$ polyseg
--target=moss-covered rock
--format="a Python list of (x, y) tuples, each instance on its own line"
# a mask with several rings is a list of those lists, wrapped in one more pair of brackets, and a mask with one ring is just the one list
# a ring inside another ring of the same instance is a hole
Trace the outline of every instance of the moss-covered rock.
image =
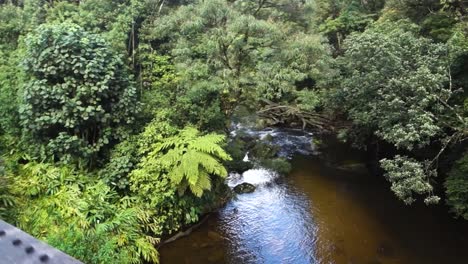
[(271, 159), (261, 160), (260, 164), (264, 167), (283, 175), (287, 174), (291, 171), (292, 167), (289, 161), (284, 158), (273, 158), (275, 159)]
[(250, 153), (253, 158), (260, 160), (273, 158), (277, 156), (280, 149), (280, 147), (276, 145), (269, 144), (268, 142), (261, 141), (257, 141), (255, 145), (251, 150)]
[(254, 166), (251, 162), (239, 160), (235, 160), (227, 162), (227, 167), (230, 172), (235, 172), (241, 174), (248, 170), (252, 169)]
[(247, 183), (243, 183), (236, 186), (235, 186), (233, 190), (238, 194), (250, 193), (254, 192), (256, 188), (253, 184)]

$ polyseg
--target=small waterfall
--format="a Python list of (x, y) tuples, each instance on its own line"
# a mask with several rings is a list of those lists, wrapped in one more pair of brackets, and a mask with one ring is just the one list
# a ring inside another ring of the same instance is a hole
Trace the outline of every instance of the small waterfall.
[(249, 152), (248, 151), (243, 159), (244, 162), (249, 162), (250, 161), (248, 156)]

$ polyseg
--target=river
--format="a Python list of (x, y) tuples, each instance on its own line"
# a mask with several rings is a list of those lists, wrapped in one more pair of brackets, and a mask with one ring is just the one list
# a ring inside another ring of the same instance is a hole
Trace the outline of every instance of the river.
[(243, 182), (253, 183), (258, 188), (253, 193), (239, 195), (216, 213), (190, 235), (164, 246), (160, 250), (162, 264), (204, 263), (221, 263), (312, 264), (316, 263), (393, 264), (449, 264), (468, 263), (468, 221), (456, 220), (451, 217), (444, 206), (426, 206), (422, 204), (406, 206), (395, 198), (385, 180), (369, 173), (364, 167), (349, 166), (345, 169), (337, 164), (359, 164), (364, 158), (360, 153), (340, 144), (333, 144), (319, 153), (309, 148), (311, 135), (273, 130), (267, 130), (254, 133), (273, 135), (274, 143), (282, 146), (282, 155), (290, 157), (293, 168), (289, 175), (283, 176), (262, 168), (255, 168), (240, 175), (231, 173), (227, 183), (232, 187)]

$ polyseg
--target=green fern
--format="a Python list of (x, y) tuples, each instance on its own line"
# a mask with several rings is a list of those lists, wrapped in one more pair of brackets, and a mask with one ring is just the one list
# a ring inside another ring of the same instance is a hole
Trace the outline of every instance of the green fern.
[(11, 192), (18, 198), (15, 206), (17, 213), (16, 224), (27, 232), (47, 242), (51, 245), (87, 263), (138, 263), (147, 262), (158, 263), (158, 253), (154, 246), (159, 243), (158, 239), (148, 236), (142, 226), (146, 217), (142, 209), (127, 198), (121, 198), (118, 194), (102, 181), (81, 173), (68, 167), (59, 167), (49, 164), (31, 162), (20, 168)]
[(187, 127), (174, 136), (164, 139), (164, 141), (156, 144), (151, 156), (158, 157), (157, 162), (166, 170), (171, 181), (178, 188), (181, 193), (184, 193), (187, 186), (195, 196), (201, 197), (205, 191), (211, 190), (211, 180), (210, 176), (227, 177), (227, 172), (221, 161), (231, 160), (230, 156), (226, 153), (220, 145), (225, 139), (225, 135), (211, 134), (201, 136), (199, 131), (195, 128), (191, 127)]
[(196, 197), (201, 197), (205, 191), (211, 190), (211, 176), (223, 178), (227, 176), (227, 172), (221, 161), (231, 160), (231, 158), (220, 145), (225, 139), (225, 135), (213, 134), (201, 135), (197, 129), (192, 127), (187, 127), (169, 136), (158, 138), (150, 137), (151, 144), (143, 143), (140, 153), (145, 156), (139, 165), (138, 169), (133, 171), (130, 177), (133, 184), (133, 190), (141, 189), (141, 183), (146, 182), (146, 183), (154, 181), (148, 178), (161, 179), (167, 176), (172, 184), (182, 195), (188, 187)]

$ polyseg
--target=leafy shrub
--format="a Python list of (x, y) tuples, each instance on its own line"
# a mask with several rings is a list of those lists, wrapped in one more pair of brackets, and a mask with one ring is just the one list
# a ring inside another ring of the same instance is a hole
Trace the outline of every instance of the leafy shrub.
[(26, 39), (26, 54), (24, 60), (26, 72), (30, 78), (24, 89), (23, 105), (20, 110), (23, 128), (34, 136), (36, 140), (46, 145), (50, 154), (56, 158), (68, 160), (75, 157), (81, 157), (88, 158), (97, 153), (122, 134), (122, 127), (132, 123), (138, 107), (136, 90), (133, 86), (122, 62), (117, 55), (113, 53), (104, 40), (97, 35), (88, 33), (78, 26), (69, 23), (54, 25), (42, 25)]
[(158, 254), (154, 246), (158, 240), (145, 234), (140, 226), (146, 221), (145, 213), (139, 208), (121, 198), (102, 181), (93, 179), (92, 175), (86, 175), (67, 167), (60, 167), (43, 163), (29, 163), (21, 167), (13, 191), (18, 196), (16, 208), (18, 216), (17, 220), (19, 227), (34, 236), (47, 242), (52, 246), (62, 250), (86, 263), (140, 263), (142, 259), (158, 263)]
[[(169, 125), (162, 123), (151, 122), (140, 136), (140, 153), (143, 157), (137, 167), (130, 175), (131, 191), (138, 200), (152, 216), (151, 224), (147, 225), (148, 229), (158, 235), (170, 233), (179, 229), (184, 225), (197, 221), (202, 209), (204, 195), (213, 188), (213, 183), (218, 184), (212, 178), (216, 177), (223, 178), (227, 176), (227, 172), (221, 162), (230, 159), (229, 155), (219, 146), (224, 140), (224, 136), (215, 134), (200, 135), (199, 130), (189, 127), (177, 132)], [(186, 192), (187, 188), (191, 192)]]

